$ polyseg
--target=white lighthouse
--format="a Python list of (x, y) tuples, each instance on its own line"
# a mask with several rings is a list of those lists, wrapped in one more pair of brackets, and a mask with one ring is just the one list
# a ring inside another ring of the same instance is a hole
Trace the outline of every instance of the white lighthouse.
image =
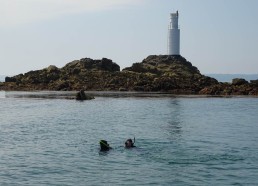
[(179, 16), (178, 11), (175, 13), (171, 13), (170, 16), (170, 22), (168, 30), (168, 55), (180, 55), (180, 29), (178, 27), (178, 20)]

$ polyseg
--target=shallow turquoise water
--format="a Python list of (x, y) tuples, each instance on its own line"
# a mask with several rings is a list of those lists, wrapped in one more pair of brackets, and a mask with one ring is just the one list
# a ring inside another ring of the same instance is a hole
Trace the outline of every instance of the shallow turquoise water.
[[(8, 97), (1, 91), (0, 101), (0, 185), (258, 185), (258, 98), (199, 98), (177, 97), (127, 97), (115, 96), (109, 97), (97, 96), (95, 100), (80, 102), (72, 100), (58, 99), (25, 98), (12, 96)], [(98, 143), (100, 139), (106, 139), (114, 149), (106, 153), (100, 153)], [(123, 148), (125, 139), (135, 136), (137, 148), (129, 150)]]

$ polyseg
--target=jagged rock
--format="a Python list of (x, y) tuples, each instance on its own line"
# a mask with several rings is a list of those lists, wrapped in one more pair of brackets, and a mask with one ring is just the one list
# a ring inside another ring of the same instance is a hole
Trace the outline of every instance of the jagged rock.
[(113, 62), (112, 61), (112, 60), (105, 58), (100, 59), (102, 60), (95, 60), (88, 58), (82, 58), (84, 59), (74, 61), (69, 63), (61, 69), (69, 72), (73, 74), (75, 74), (79, 73), (82, 69), (89, 70), (102, 71), (106, 71), (113, 72), (120, 71), (120, 66)]
[(64, 80), (62, 80), (57, 82), (56, 81), (55, 86), (56, 90), (61, 91), (65, 91), (69, 89), (69, 82)]
[(250, 80), (250, 83), (255, 86), (258, 86), (258, 79), (256, 80)]
[(16, 78), (14, 77), (7, 77), (9, 76), (5, 77), (5, 82), (16, 82)]
[(45, 69), (48, 71), (46, 72), (51, 73), (55, 73), (59, 72), (59, 68), (55, 67), (57, 66), (51, 65)]
[(249, 83), (245, 80), (241, 79), (237, 79), (233, 80), (232, 84), (228, 83), (219, 83), (216, 79), (202, 75), (197, 68), (184, 58), (181, 56), (155, 55), (150, 55), (141, 62), (134, 63), (131, 67), (128, 67), (120, 71), (120, 67), (110, 59), (104, 58), (100, 60), (95, 60), (88, 58), (72, 61), (61, 68), (51, 65), (43, 70), (30, 71), (24, 74), (20, 74), (12, 77), (6, 77), (6, 82), (2, 83), (0, 87), (0, 90), (56, 90), (69, 91), (82, 89), (87, 90), (112, 91), (162, 91), (177, 94), (198, 94), (221, 95), (258, 95), (258, 80), (254, 80)]
[(178, 56), (158, 55), (160, 56), (155, 55), (151, 55), (146, 58), (140, 63), (134, 63), (131, 68), (130, 66), (122, 70), (125, 71), (130, 71), (142, 73), (150, 73), (157, 74), (168, 73), (171, 75), (175, 75), (173, 76), (184, 74), (186, 75), (190, 73), (190, 75), (195, 74), (200, 74), (199, 70), (184, 58), (182, 56)]
[(167, 91), (172, 92), (176, 90), (177, 93), (180, 90), (187, 93), (192, 92), (197, 92), (203, 88), (203, 87), (218, 83), (218, 81), (213, 78), (208, 77), (200, 74), (199, 70), (184, 58), (181, 56), (176, 56), (160, 55), (158, 56), (154, 55), (149, 56), (140, 63), (135, 63), (130, 67), (123, 69), (123, 71), (127, 71), (145, 74), (145, 78), (141, 78), (141, 80), (137, 82), (136, 86), (133, 90), (156, 91)]
[(198, 92), (200, 93), (198, 94), (213, 95), (253, 95), (257, 96), (258, 94), (258, 88), (255, 87), (250, 84), (235, 85), (228, 83), (221, 83), (219, 84), (218, 84), (206, 87)]
[(22, 74), (13, 77), (19, 86), (12, 85), (13, 89), (26, 90), (36, 89), (37, 90), (75, 90), (83, 86), (85, 90), (110, 90), (114, 91), (118, 90), (123, 91), (161, 91), (187, 93), (195, 93), (207, 86), (218, 83), (215, 79), (204, 76), (200, 74), (199, 70), (184, 58), (180, 56), (154, 55), (149, 56), (140, 63), (136, 63), (120, 72), (120, 67), (111, 60), (104, 58), (100, 60), (94, 60), (89, 58), (85, 58), (71, 62), (59, 69), (54, 66), (50, 66), (42, 70), (32, 71)]
[(244, 80), (246, 79), (239, 78), (235, 78), (233, 79), (232, 80), (232, 85), (241, 85), (248, 84), (248, 81)]
[(123, 87), (121, 87), (120, 86), (119, 91), (127, 91), (129, 90)]
[(217, 85), (213, 85), (206, 87), (199, 91), (199, 94), (208, 95), (222, 95), (222, 93), (225, 88), (225, 84), (215, 84)]

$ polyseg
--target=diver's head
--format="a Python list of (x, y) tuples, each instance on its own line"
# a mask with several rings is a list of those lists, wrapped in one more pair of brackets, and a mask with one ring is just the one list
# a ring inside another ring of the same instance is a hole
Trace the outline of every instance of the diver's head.
[(132, 139), (127, 139), (125, 143), (125, 147), (128, 148), (134, 147), (134, 143), (133, 143)]
[(107, 142), (106, 140), (100, 140), (99, 144), (100, 142), (100, 150), (103, 151), (107, 151), (111, 148)]

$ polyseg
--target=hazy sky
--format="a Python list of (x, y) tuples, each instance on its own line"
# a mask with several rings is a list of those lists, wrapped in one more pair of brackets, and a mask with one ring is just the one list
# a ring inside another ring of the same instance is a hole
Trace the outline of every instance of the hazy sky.
[(167, 30), (169, 22), (169, 13), (179, 10), (179, 23), (181, 31), (181, 54), (203, 73), (258, 73), (258, 0), (93, 0), (0, 0), (0, 74), (7, 75), (14, 75), (44, 68), (53, 65), (60, 67), (73, 60), (87, 57), (97, 59), (104, 57), (111, 59), (123, 68), (130, 66), (135, 62), (140, 62), (149, 55), (156, 54), (167, 54)]

